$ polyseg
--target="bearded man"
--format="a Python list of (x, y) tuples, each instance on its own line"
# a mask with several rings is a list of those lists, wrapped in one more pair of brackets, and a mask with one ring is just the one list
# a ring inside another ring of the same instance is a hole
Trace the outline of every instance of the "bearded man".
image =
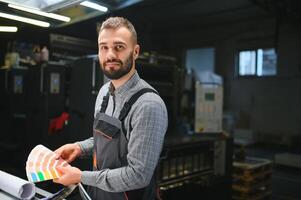
[(77, 158), (88, 156), (93, 156), (93, 171), (82, 171), (75, 167), (61, 167), (57, 168), (64, 174), (59, 178), (53, 181), (62, 184), (66, 186), (79, 183), (82, 183), (89, 186), (89, 193), (92, 199), (113, 200), (155, 199), (155, 178), (154, 174), (162, 149), (164, 138), (167, 128), (168, 122), (166, 106), (156, 90), (143, 80), (139, 76), (136, 70), (135, 61), (138, 58), (140, 47), (137, 42), (137, 34), (133, 25), (127, 19), (120, 17), (110, 17), (102, 23), (99, 29), (98, 37), (99, 59), (103, 73), (111, 80), (101, 88), (96, 99), (94, 116), (93, 135), (87, 140), (65, 145), (56, 150), (57, 158), (61, 157), (70, 163)]

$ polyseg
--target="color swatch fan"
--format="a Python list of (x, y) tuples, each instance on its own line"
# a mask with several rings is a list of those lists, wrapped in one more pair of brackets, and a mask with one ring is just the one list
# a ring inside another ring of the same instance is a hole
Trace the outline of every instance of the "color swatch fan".
[(58, 166), (66, 166), (70, 165), (67, 162), (60, 158), (61, 159), (55, 159), (56, 154), (44, 146), (42, 145), (37, 145), (31, 152), (28, 157), (26, 164), (26, 172), (28, 180), (32, 182), (37, 182), (49, 180), (57, 178), (61, 176), (62, 175), (57, 169)]

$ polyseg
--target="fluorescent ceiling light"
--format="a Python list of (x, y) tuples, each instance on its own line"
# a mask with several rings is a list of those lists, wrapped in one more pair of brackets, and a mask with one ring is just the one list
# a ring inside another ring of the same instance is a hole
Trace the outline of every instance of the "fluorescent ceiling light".
[(48, 27), (51, 25), (47, 22), (41, 21), (28, 18), (24, 17), (16, 16), (18, 15), (13, 15), (5, 13), (0, 12), (0, 17), (1, 17), (9, 19), (18, 21), (27, 23), (43, 27)]
[(12, 26), (0, 26), (0, 32), (17, 32), (18, 29), (16, 28), (18, 27)]
[(26, 7), (12, 4), (8, 4), (8, 8), (9, 7), (20, 10), (28, 12), (39, 15), (55, 19), (66, 22), (69, 22), (70, 20), (70, 18), (65, 16), (59, 15), (57, 14), (44, 12), (39, 10)]
[(86, 1), (83, 2), (79, 4), (90, 8), (91, 8), (102, 11), (103, 12), (107, 12), (108, 10), (108, 8), (92, 2)]

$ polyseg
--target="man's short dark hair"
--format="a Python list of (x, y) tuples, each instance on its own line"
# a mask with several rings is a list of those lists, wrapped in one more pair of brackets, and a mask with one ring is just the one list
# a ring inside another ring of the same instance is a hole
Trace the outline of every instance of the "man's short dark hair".
[(98, 24), (97, 31), (98, 31), (98, 35), (102, 30), (107, 29), (117, 29), (121, 27), (124, 27), (128, 29), (132, 35), (133, 40), (136, 44), (137, 42), (137, 34), (135, 29), (132, 23), (128, 20), (122, 17), (111, 17), (102, 22), (102, 24)]

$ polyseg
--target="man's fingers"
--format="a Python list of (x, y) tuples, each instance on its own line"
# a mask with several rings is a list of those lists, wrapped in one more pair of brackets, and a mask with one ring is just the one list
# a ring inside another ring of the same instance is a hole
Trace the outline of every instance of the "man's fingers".
[(65, 174), (67, 170), (68, 167), (57, 166), (56, 169), (63, 174)]
[(55, 159), (59, 159), (60, 158), (63, 151), (63, 148), (60, 148), (54, 151), (55, 155), (56, 153)]
[(62, 156), (60, 154), (56, 153), (55, 157), (53, 158), (57, 160)]
[(83, 173), (79, 169), (75, 167), (67, 166), (66, 167), (60, 166), (61, 167), (56, 167), (57, 171), (61, 173), (61, 176), (58, 178), (53, 180), (54, 183), (58, 183), (67, 186), (71, 184), (76, 184), (80, 182), (81, 180), (81, 173)]
[(69, 155), (68, 157), (64, 159), (67, 163), (70, 163), (72, 160), (72, 155)]
[(53, 179), (53, 182), (56, 183), (60, 183), (59, 180), (59, 178), (55, 178), (57, 179)]
[(57, 165), (56, 169), (61, 172), (63, 172), (63, 171), (62, 167), (58, 166)]
[(76, 153), (77, 152), (73, 152), (66, 161), (69, 163), (70, 163), (75, 160), (76, 156), (77, 156)]
[(66, 167), (57, 166), (56, 168), (59, 173), (61, 173), (61, 176), (59, 178), (55, 179), (53, 179), (53, 182), (56, 183), (63, 184), (64, 180), (65, 180), (66, 172)]
[(52, 180), (54, 181), (52, 182), (66, 186), (64, 183), (64, 179), (62, 178), (57, 178)]
[(56, 155), (55, 154), (55, 158), (56, 160), (60, 158), (64, 159), (66, 162), (70, 163), (76, 159), (79, 156), (80, 152), (80, 147), (75, 144), (68, 144), (61, 147), (54, 151)]

